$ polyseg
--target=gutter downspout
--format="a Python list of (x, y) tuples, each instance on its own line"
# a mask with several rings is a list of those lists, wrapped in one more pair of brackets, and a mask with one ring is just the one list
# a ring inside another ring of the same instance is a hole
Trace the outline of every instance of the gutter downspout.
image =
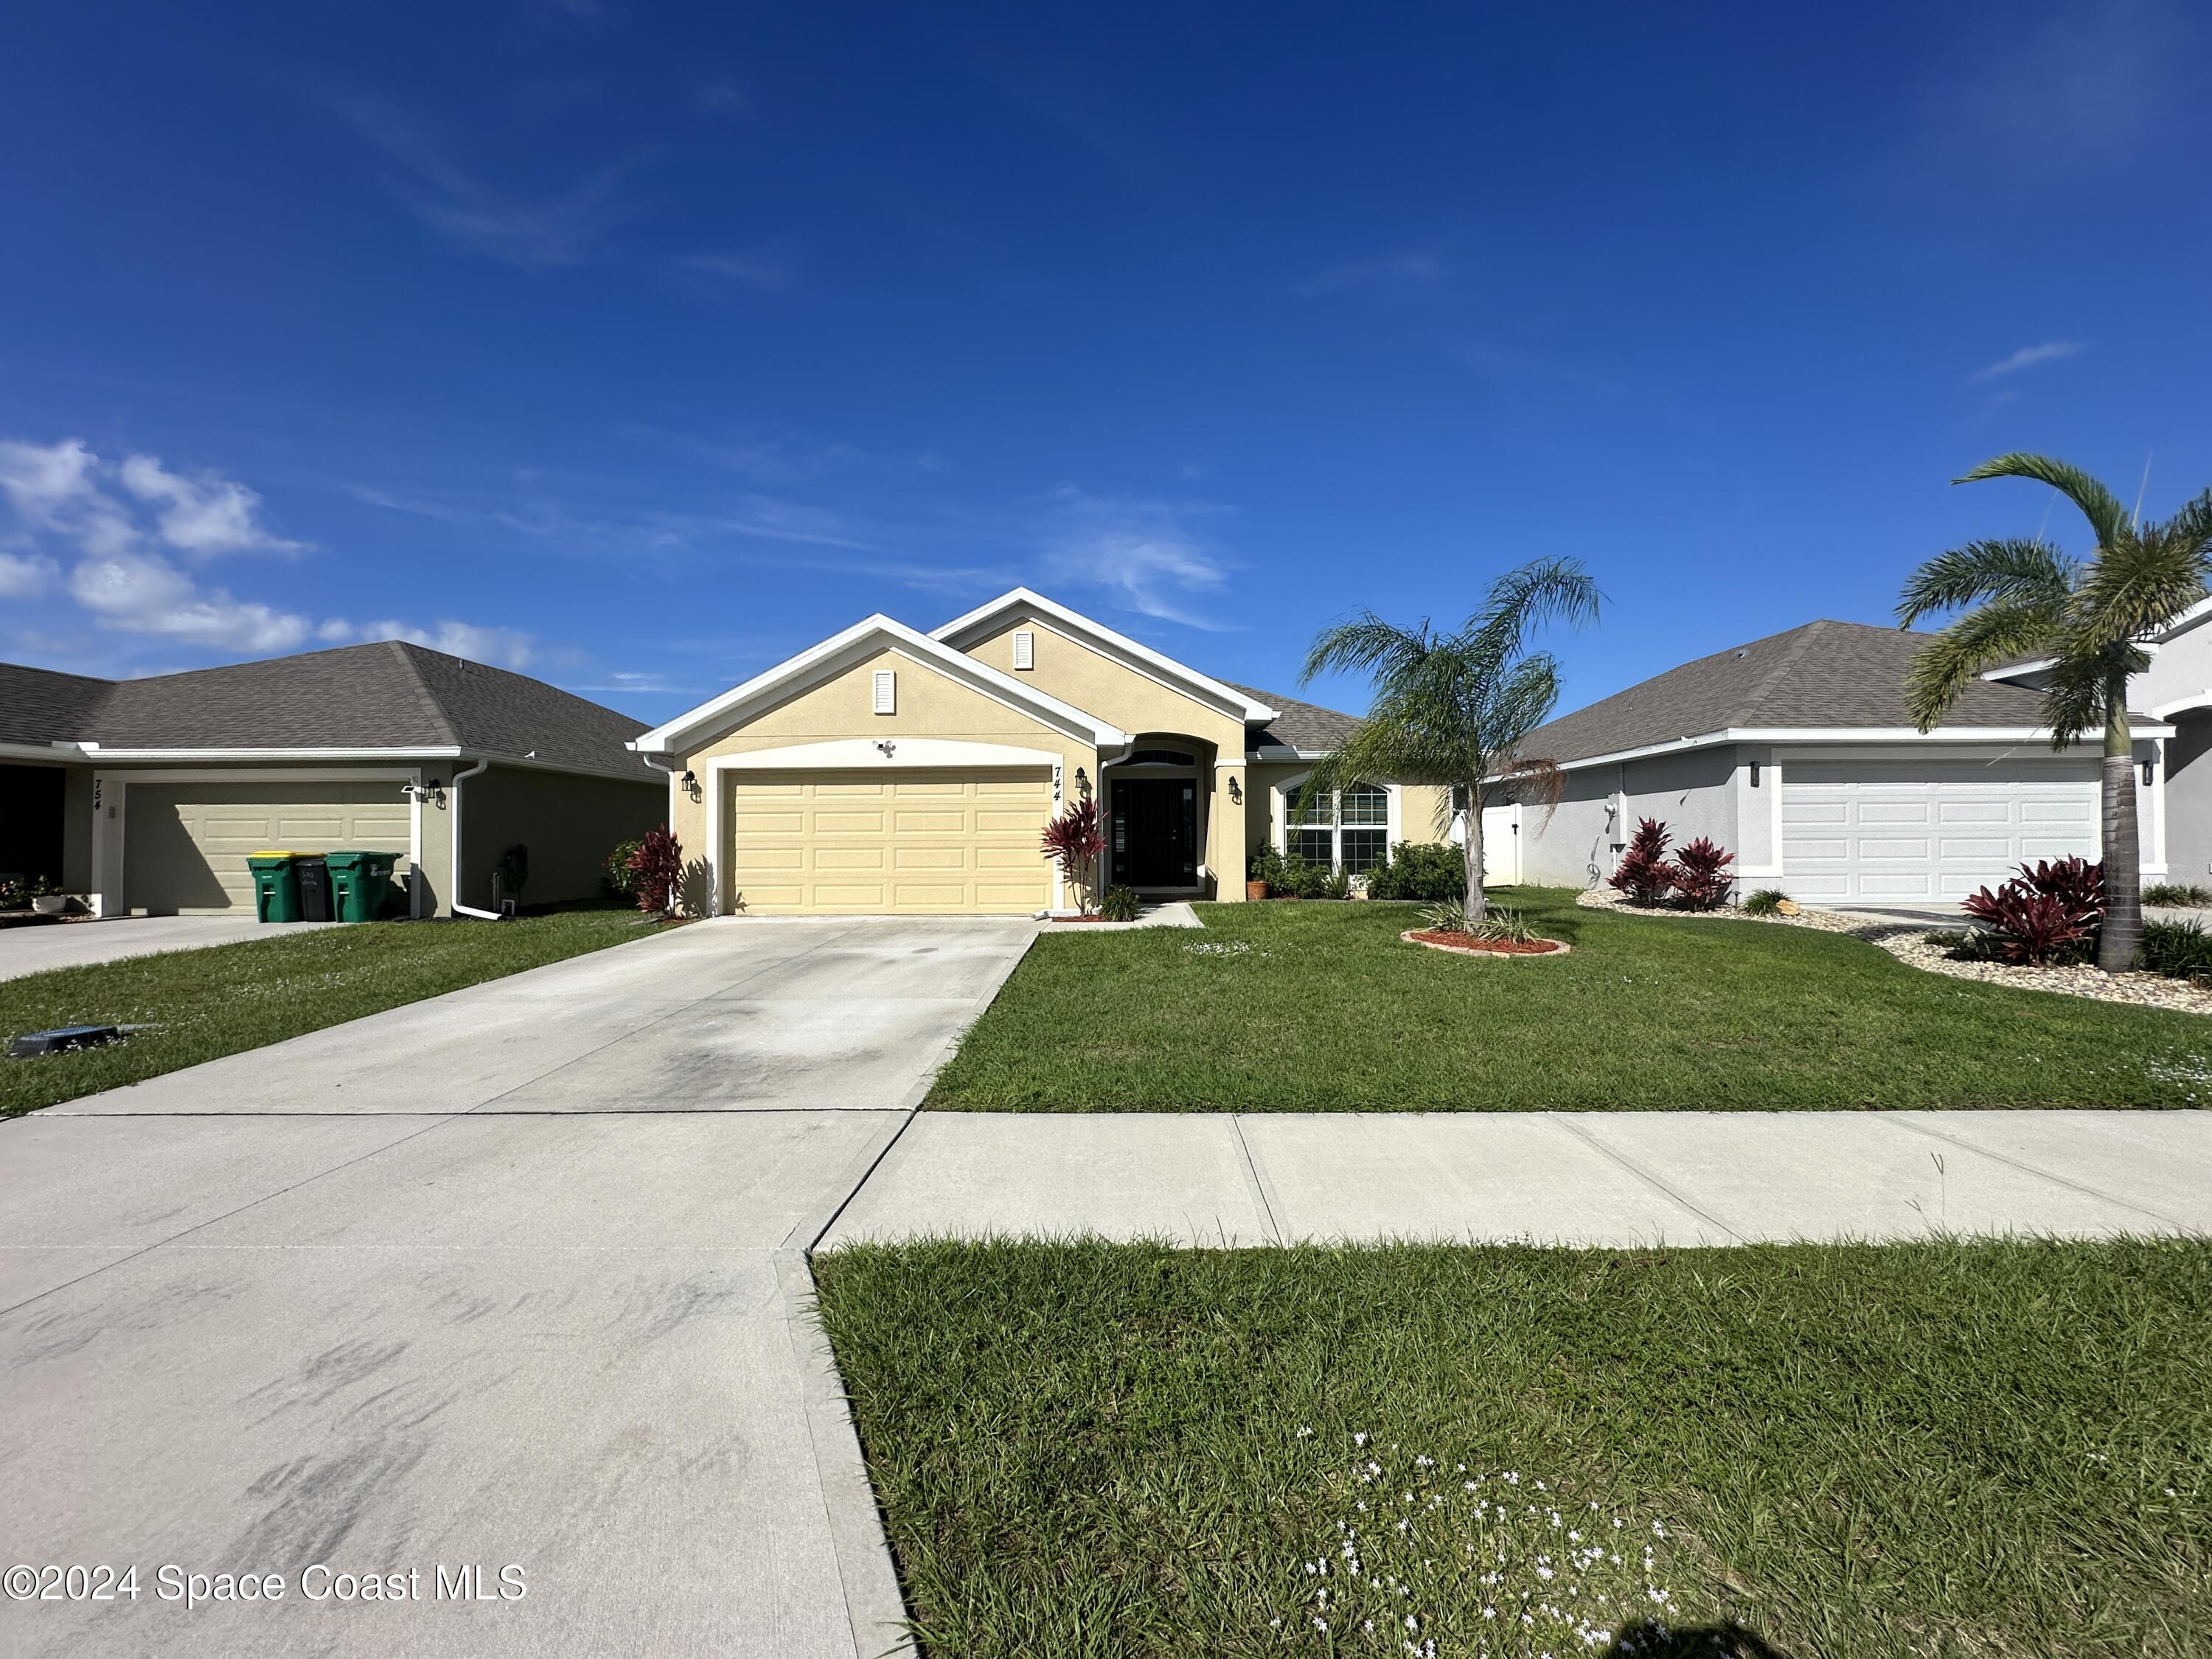
[(504, 919), (497, 913), (467, 906), (459, 902), (462, 878), (462, 781), (489, 769), (489, 757), (481, 757), (471, 766), (453, 775), (449, 782), (452, 805), (450, 878), (454, 888), (449, 908), (453, 915), (496, 921)]

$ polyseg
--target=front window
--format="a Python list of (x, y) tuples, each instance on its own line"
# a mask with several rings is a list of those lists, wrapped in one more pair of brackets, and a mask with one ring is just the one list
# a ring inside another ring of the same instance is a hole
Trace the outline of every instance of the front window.
[(1387, 854), (1389, 801), (1387, 791), (1380, 786), (1363, 785), (1340, 792), (1325, 792), (1306, 800), (1304, 792), (1293, 792), (1289, 799), (1287, 848), (1308, 863), (1340, 869), (1347, 874), (1363, 874), (1384, 861)]

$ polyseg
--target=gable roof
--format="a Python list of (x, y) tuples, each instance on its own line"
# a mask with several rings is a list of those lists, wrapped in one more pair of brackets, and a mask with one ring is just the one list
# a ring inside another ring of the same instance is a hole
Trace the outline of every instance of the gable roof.
[(1264, 703), (1273, 705), (1278, 712), (1266, 724), (1248, 732), (1248, 751), (1279, 747), (1293, 750), (1302, 756), (1313, 756), (1335, 750), (1364, 722), (1359, 718), (1315, 704), (1240, 685), (1236, 689)]
[[(1526, 739), (1526, 751), (1565, 763), (1736, 731), (1910, 731), (1913, 724), (1905, 702), (1905, 681), (1913, 657), (1934, 635), (1868, 624), (1821, 619), (1685, 664), (1540, 726)], [(1978, 680), (1970, 684), (1943, 721), (1943, 728), (2033, 730), (2044, 724), (2039, 693), (2002, 682)]]
[(986, 635), (1001, 621), (1024, 611), (1032, 614), (1088, 642), (1122, 665), (1191, 696), (1247, 724), (1261, 723), (1273, 719), (1279, 710), (1249, 690), (1217, 680), (1027, 588), (1018, 586), (932, 631), (931, 638), (961, 650)]
[(710, 701), (636, 736), (629, 747), (644, 753), (667, 753), (708, 732), (733, 726), (768, 707), (837, 675), (889, 647), (972, 690), (1031, 716), (1051, 728), (1101, 747), (1127, 744), (1129, 735), (1090, 714), (878, 612)]
[(97, 751), (458, 750), (533, 760), (544, 766), (634, 777), (644, 770), (625, 746), (644, 723), (531, 678), (402, 641), (378, 642), (132, 680), (105, 681), (9, 665), (0, 666), (1, 732), (15, 742), (69, 741)]

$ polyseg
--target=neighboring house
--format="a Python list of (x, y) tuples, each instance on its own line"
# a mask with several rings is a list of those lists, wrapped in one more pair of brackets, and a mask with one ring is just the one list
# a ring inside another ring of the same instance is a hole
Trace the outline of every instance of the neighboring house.
[[(1526, 751), (1558, 761), (1566, 775), (1557, 809), (1524, 808), (1519, 854), (1527, 880), (1587, 886), (1606, 878), (1638, 818), (1662, 819), (1680, 841), (1707, 836), (1733, 852), (1743, 885), (1775, 886), (1799, 898), (1835, 905), (1953, 904), (2027, 860), (2099, 855), (2100, 733), (2058, 753), (2049, 744), (2031, 662), (1985, 674), (1930, 733), (1915, 732), (1905, 708), (1905, 676), (1928, 635), (1837, 621), (1819, 621), (1686, 664), (1548, 723), (1529, 737)], [(2203, 866), (2212, 762), (2203, 757), (2212, 707), (2212, 629), (2154, 647), (2154, 667), (2135, 687), (2135, 756), (2140, 769), (2141, 855), (2147, 878), (2167, 873), (2170, 845)], [(2186, 727), (2165, 722), (2185, 707), (2199, 711)]]
[(1313, 765), (1356, 723), (1343, 714), (1212, 678), (1026, 589), (1017, 589), (927, 634), (875, 615), (633, 742), (671, 770), (670, 817), (691, 860), (687, 903), (709, 914), (1027, 913), (1072, 908), (1077, 900), (1039, 847), (1043, 825), (1069, 803), (1095, 796), (1110, 842), (1106, 880), (1154, 895), (1243, 899), (1247, 855), (1267, 842), (1359, 872), (1377, 860), (1392, 841), (1439, 838), (1441, 791), (1391, 782), (1303, 805), (1293, 824), (1290, 805)]
[(642, 724), (530, 678), (402, 642), (381, 642), (136, 680), (109, 681), (0, 664), (0, 872), (55, 878), (103, 915), (251, 912), (254, 902), (246, 855), (265, 847), (321, 851), (353, 848), (394, 853), (416, 916), (492, 902), (492, 874), (506, 848), (520, 842), (530, 850), (525, 904), (593, 896), (611, 848), (661, 822), (665, 785), (625, 746)]

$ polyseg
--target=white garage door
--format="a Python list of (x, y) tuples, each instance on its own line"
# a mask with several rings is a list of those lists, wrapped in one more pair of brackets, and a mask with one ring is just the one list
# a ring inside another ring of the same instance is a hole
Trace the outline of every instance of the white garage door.
[(2021, 861), (2098, 855), (2099, 778), (2095, 762), (2053, 761), (1790, 763), (1782, 767), (1783, 860), (1786, 890), (1802, 899), (1954, 905), (1981, 886), (2000, 884)]
[(394, 853), (404, 879), (410, 844), (410, 807), (397, 781), (285, 783), (149, 783), (128, 785), (124, 826), (125, 907), (160, 914), (213, 914), (254, 908), (253, 883), (246, 859), (255, 851), (276, 848), (319, 852), (350, 848)]
[(969, 773), (933, 771), (739, 773), (731, 785), (732, 883), (747, 914), (1030, 914), (1051, 903), (1053, 867), (1040, 851), (1040, 836), (1052, 811), (1050, 772), (1031, 769)]

